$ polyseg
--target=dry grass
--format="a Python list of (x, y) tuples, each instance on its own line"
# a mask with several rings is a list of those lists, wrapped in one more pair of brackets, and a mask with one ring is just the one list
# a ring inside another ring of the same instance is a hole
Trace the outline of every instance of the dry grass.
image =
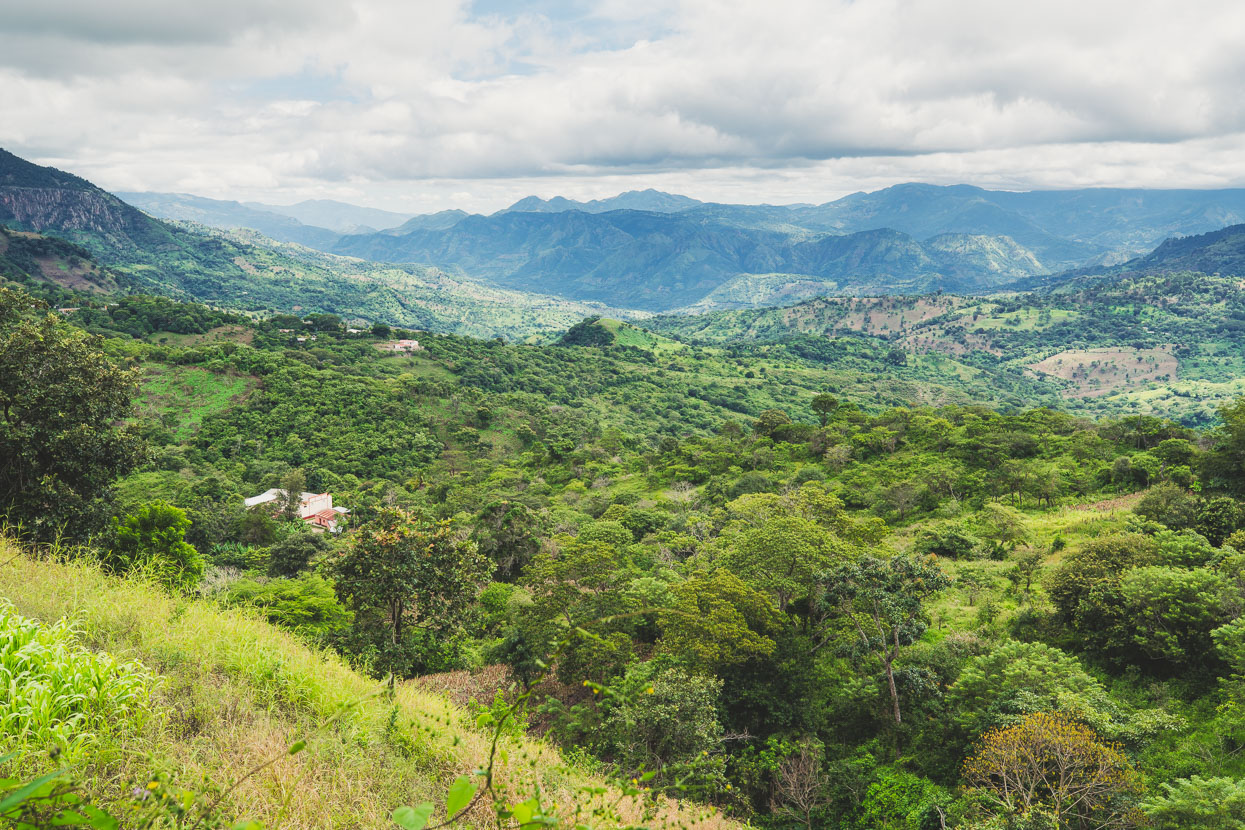
[(1171, 353), (1171, 347), (1165, 346), (1155, 349), (1136, 349), (1126, 347), (1063, 351), (1041, 361), (1029, 364), (1029, 368), (1041, 374), (1071, 382), (1068, 397), (1096, 397), (1124, 389), (1136, 387), (1165, 378), (1176, 378), (1180, 364)]
[[(131, 786), (160, 771), (182, 786), (209, 792), (221, 790), (267, 759), (279, 757), (278, 763), (244, 782), (223, 801), (224, 812), (284, 828), (391, 828), (388, 817), (395, 805), (431, 800), (439, 804), (452, 778), (484, 765), (492, 739), (444, 696), (410, 684), (400, 685), (390, 699), (383, 684), (354, 672), (337, 657), (313, 651), (292, 636), (245, 612), (222, 610), (205, 601), (173, 597), (146, 583), (107, 577), (90, 564), (33, 560), (0, 538), (0, 592), (21, 614), (46, 623), (71, 618), (86, 646), (125, 659), (138, 659), (163, 678), (153, 698), (153, 715), (140, 733), (122, 736), (81, 772), (104, 803), (118, 803)], [(514, 799), (527, 798), (536, 787), (565, 813), (592, 806), (580, 790), (605, 783), (568, 764), (551, 744), (529, 739), (506, 740), (505, 761), (497, 766), (499, 785)], [(674, 825), (709, 829), (735, 825), (699, 806), (667, 804), (652, 826)], [(281, 754), (294, 740), (307, 740), (307, 750), (293, 757)], [(624, 803), (620, 811), (628, 821), (640, 819), (640, 805)], [(484, 824), (490, 812), (481, 808), (471, 821)], [(609, 790), (601, 799), (617, 800)]]

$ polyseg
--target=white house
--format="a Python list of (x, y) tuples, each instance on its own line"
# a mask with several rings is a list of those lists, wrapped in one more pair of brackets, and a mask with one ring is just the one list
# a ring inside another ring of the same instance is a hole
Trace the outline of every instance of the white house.
[[(346, 508), (333, 506), (332, 494), (303, 492), (300, 496), (298, 508), (298, 517), (310, 526), (313, 531), (322, 532), (338, 532), (337, 521), (351, 512)], [(279, 488), (272, 488), (258, 495), (245, 499), (244, 504), (248, 509), (268, 504), (275, 513), (286, 500), (286, 491)]]

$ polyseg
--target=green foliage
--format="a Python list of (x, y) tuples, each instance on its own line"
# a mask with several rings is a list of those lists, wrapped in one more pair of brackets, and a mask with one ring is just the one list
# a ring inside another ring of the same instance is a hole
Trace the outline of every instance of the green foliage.
[(1102, 684), (1090, 675), (1075, 657), (1046, 644), (1005, 641), (986, 654), (970, 658), (947, 693), (947, 703), (967, 739), (974, 740), (993, 727), (1012, 725), (1031, 713), (1054, 711), (1082, 721), (1105, 733), (1111, 733), (1121, 713)]
[(350, 627), (351, 617), (338, 601), (332, 583), (317, 574), (307, 574), (293, 579), (274, 579), (262, 582), (244, 579), (231, 583), (227, 588), (225, 602), (230, 605), (259, 608), (269, 621), (302, 636), (312, 642), (328, 643), (341, 638)]
[(962, 525), (950, 524), (924, 531), (916, 541), (914, 549), (919, 553), (953, 559), (971, 559), (981, 541), (966, 530)]
[(781, 617), (770, 599), (762, 593), (748, 586), (729, 570), (719, 569), (708, 575), (698, 574), (673, 588), (670, 610), (662, 615), (660, 648), (664, 651), (679, 657), (695, 670), (723, 674), (732, 667), (756, 658), (772, 655), (777, 645), (772, 637), (781, 629)]
[(306, 569), (314, 558), (326, 552), (330, 548), (324, 534), (309, 532), (300, 532), (288, 536), (274, 543), (268, 550), (268, 571), (271, 576), (292, 577)]
[(474, 545), (459, 538), (448, 520), (434, 523), (397, 509), (387, 509), (357, 531), (350, 546), (331, 563), (335, 589), (342, 604), (353, 612), (355, 634), (377, 649), (377, 670), (410, 674), (414, 659), (408, 626), (425, 629), (440, 643), (462, 625), (461, 613), (478, 594), (487, 574), (488, 564)]
[(1158, 522), (1174, 530), (1180, 530), (1192, 527), (1196, 524), (1199, 506), (1199, 499), (1184, 487), (1171, 483), (1161, 483), (1147, 490), (1134, 509), (1137, 514), (1152, 521)]
[(856, 561), (839, 565), (820, 576), (823, 589), (821, 604), (849, 621), (857, 636), (856, 645), (860, 652), (877, 656), (887, 681), (895, 726), (902, 724), (900, 700), (893, 667), (903, 648), (916, 642), (926, 629), (924, 601), (952, 583), (934, 560), (909, 556), (893, 556), (885, 559), (874, 556), (865, 556)]
[(891, 830), (923, 830), (927, 827), (937, 826), (937, 806), (943, 806), (951, 800), (946, 790), (929, 780), (911, 772), (887, 766), (879, 769), (875, 779), (865, 792), (856, 826), (863, 828), (887, 828)]
[(1142, 808), (1154, 830), (1187, 830), (1192, 827), (1201, 830), (1243, 830), (1245, 826), (1245, 782), (1222, 777), (1210, 778), (1194, 776), (1161, 784), (1161, 793), (1154, 794), (1143, 802)]
[(1134, 645), (1148, 658), (1184, 667), (1198, 666), (1213, 655), (1212, 631), (1229, 620), (1236, 605), (1227, 580), (1217, 572), (1204, 568), (1172, 568), (1151, 566), (1131, 569), (1121, 579), (1119, 591), (1123, 604), (1121, 609)]
[(66, 529), (77, 535), (99, 528), (105, 516), (108, 487), (113, 478), (134, 468), (141, 459), (141, 445), (134, 431), (119, 424), (129, 413), (137, 379), (135, 371), (118, 366), (103, 354), (100, 341), (61, 321), (58, 314), (37, 314), (38, 305), (23, 294), (0, 286), (0, 511), (10, 522), (22, 524), (24, 532), (45, 540)]
[(185, 534), (191, 523), (183, 510), (163, 502), (155, 502), (143, 506), (122, 520), (114, 518), (108, 536), (108, 550), (103, 560), (106, 566), (117, 572), (138, 571), (150, 574), (167, 586), (188, 589), (197, 584), (203, 573), (203, 562), (197, 550), (185, 541)]
[(50, 627), (16, 614), (9, 603), (0, 603), (0, 670), (5, 678), (5, 694), (0, 697), (0, 733), (7, 749), (28, 752), (54, 748), (62, 763), (73, 764), (89, 760), (102, 737), (137, 730), (149, 714), (147, 707), (155, 680), (140, 664), (119, 661), (107, 654), (88, 651), (79, 644), (77, 634), (66, 620)]
[[(603, 718), (601, 739), (607, 753), (627, 774), (636, 775), (647, 770), (657, 771), (699, 762), (697, 771), (702, 787), (713, 781), (722, 783), (723, 763), (720, 754), (722, 728), (716, 717), (715, 702), (721, 690), (721, 681), (709, 677), (692, 675), (678, 668), (660, 668), (651, 663), (634, 665), (619, 684)], [(701, 760), (707, 757), (712, 758), (707, 764)]]

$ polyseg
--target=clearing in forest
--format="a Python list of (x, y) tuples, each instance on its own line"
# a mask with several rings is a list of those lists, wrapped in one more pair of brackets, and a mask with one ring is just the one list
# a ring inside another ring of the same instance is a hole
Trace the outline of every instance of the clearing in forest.
[(1027, 365), (1036, 373), (1069, 381), (1072, 385), (1065, 395), (1075, 398), (1094, 397), (1158, 381), (1176, 380), (1179, 363), (1171, 353), (1170, 345), (1151, 349), (1139, 349), (1127, 347), (1098, 348), (1082, 350), (1067, 350)]

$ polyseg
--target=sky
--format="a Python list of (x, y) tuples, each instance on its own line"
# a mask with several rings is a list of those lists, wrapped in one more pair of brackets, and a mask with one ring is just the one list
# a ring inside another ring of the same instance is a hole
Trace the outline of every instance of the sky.
[(0, 0), (0, 146), (36, 162), (70, 170), (114, 191), (152, 190), (283, 204), (324, 197), (412, 213), (452, 208), (489, 212), (529, 194), (587, 199), (651, 187), (714, 201), (750, 203), (820, 202), (909, 180), (1018, 190), (1098, 186), (1214, 188), (1245, 185), (1245, 4), (1235, 0), (612, 0), (107, 0)]

